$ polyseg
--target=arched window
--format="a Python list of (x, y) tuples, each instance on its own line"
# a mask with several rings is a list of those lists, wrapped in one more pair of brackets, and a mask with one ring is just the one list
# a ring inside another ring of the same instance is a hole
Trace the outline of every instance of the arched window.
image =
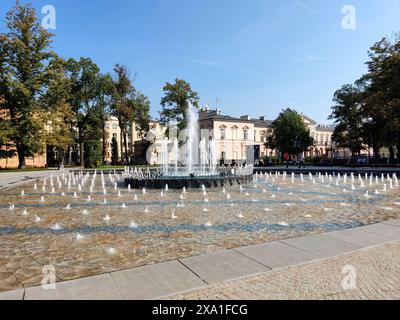
[(221, 140), (225, 140), (226, 138), (226, 126), (220, 126)]
[(249, 129), (248, 127), (244, 127), (243, 129), (244, 135), (244, 139), (245, 141), (249, 140)]
[(234, 140), (238, 140), (238, 127), (236, 126), (234, 126), (231, 128), (232, 132), (232, 139)]

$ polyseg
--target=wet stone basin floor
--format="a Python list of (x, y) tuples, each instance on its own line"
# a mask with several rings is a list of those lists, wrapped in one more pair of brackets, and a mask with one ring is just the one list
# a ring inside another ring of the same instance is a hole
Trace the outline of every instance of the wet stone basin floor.
[(352, 178), (317, 176), (300, 178), (282, 175), (259, 175), (254, 177), (254, 182), (246, 185), (206, 190), (167, 190), (146, 190), (129, 190), (121, 186), (115, 189), (114, 183), (119, 177), (104, 176), (106, 195), (103, 188), (101, 177), (98, 173), (91, 189), (92, 176), (86, 178), (86, 183), (79, 189), (83, 176), (75, 176), (75, 183), (71, 182), (71, 176), (54, 176), (52, 186), (50, 178), (32, 181), (18, 187), (1, 191), (0, 204), (0, 291), (9, 290), (41, 284), (43, 266), (54, 266), (58, 281), (69, 280), (139, 266), (231, 248), (372, 224), (400, 217), (400, 188), (386, 177), (382, 180)]

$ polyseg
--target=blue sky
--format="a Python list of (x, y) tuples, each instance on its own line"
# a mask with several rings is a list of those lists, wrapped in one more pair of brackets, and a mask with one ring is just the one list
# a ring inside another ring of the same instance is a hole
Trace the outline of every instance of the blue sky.
[[(275, 118), (283, 107), (293, 107), (320, 122), (327, 123), (334, 91), (343, 84), (352, 82), (366, 71), (365, 63), (369, 47), (383, 36), (393, 37), (393, 32), (400, 32), (400, 0), (280, 0), (117, 0), (113, 1), (101, 0), (92, 1), (72, 0), (34, 0), (34, 6), (40, 10), (45, 5), (54, 5), (57, 11), (57, 25), (53, 47), (63, 57), (90, 57), (99, 65), (103, 72), (110, 72), (116, 63), (126, 64), (132, 73), (136, 73), (135, 86), (151, 99), (153, 117), (158, 116), (163, 84), (178, 77), (187, 80), (199, 94), (202, 104), (209, 103), (212, 108), (218, 96), (223, 113), (238, 116), (246, 114), (256, 117), (263, 115), (270, 119)], [(341, 23), (343, 17), (342, 10), (343, 5), (353, 5), (356, 10), (357, 24), (355, 30), (343, 30)], [(1, 0), (0, 15), (3, 20), (5, 14), (14, 4), (14, 0)], [(4, 22), (0, 28), (4, 32)]]

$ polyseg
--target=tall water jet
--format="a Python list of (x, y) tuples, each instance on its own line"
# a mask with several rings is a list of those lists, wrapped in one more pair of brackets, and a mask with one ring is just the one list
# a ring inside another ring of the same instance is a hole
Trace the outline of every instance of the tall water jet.
[(168, 175), (169, 171), (169, 159), (168, 144), (168, 140), (166, 139), (165, 138), (162, 142), (161, 160), (162, 166), (163, 171), (164, 175)]
[(187, 132), (186, 152), (184, 162), (187, 168), (187, 172), (189, 175), (193, 173), (194, 166), (198, 164), (198, 159), (199, 137), (198, 139), (199, 131), (198, 116), (196, 108), (189, 102), (188, 113), (188, 123)]
[(208, 166), (209, 158), (208, 154), (207, 145), (205, 138), (202, 138), (200, 142), (199, 148), (200, 150), (200, 171), (202, 175), (205, 175), (207, 166)]
[(174, 163), (174, 174), (176, 175), (178, 174), (178, 170), (179, 152), (179, 146), (178, 139), (174, 139), (173, 141), (173, 145)]

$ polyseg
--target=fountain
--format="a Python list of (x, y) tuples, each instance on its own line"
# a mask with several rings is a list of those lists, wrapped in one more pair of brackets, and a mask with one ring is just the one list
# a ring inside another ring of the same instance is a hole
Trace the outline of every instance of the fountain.
[[(207, 137), (201, 137), (198, 118), (198, 111), (193, 105), (189, 104), (188, 113), (188, 127), (182, 132), (185, 137), (183, 145), (180, 149), (178, 139), (169, 140), (167, 139), (162, 140), (161, 145), (161, 156), (160, 154), (161, 166), (157, 169), (148, 169), (144, 170), (135, 168), (125, 168), (124, 173), (125, 185), (138, 189), (142, 188), (157, 189), (163, 189), (169, 186), (173, 189), (194, 188), (199, 188), (204, 186), (208, 188), (215, 187), (222, 187), (225, 185), (244, 184), (253, 181), (253, 166), (248, 166), (240, 167), (218, 166), (218, 149), (215, 140)], [(170, 150), (172, 150), (172, 154), (170, 158)]]

